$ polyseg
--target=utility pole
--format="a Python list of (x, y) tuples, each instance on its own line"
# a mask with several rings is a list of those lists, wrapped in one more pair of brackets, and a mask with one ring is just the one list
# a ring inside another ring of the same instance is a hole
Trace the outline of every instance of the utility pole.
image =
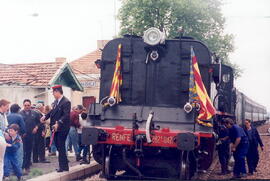
[(114, 34), (115, 38), (117, 36), (116, 33), (116, 17), (117, 19), (116, 14), (116, 0), (114, 0), (114, 32), (115, 30)]

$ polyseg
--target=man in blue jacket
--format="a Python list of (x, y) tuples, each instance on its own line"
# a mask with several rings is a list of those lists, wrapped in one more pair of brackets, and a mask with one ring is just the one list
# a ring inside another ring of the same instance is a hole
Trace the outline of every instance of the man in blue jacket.
[(230, 156), (230, 147), (229, 132), (228, 128), (225, 127), (224, 122), (221, 126), (220, 124), (218, 135), (219, 136), (217, 148), (218, 152), (219, 159), (221, 167), (221, 175), (229, 174), (231, 172), (228, 169), (228, 164)]
[(247, 155), (247, 161), (249, 173), (251, 175), (252, 175), (254, 174), (252, 173), (257, 171), (256, 168), (258, 164), (259, 160), (258, 144), (259, 145), (260, 145), (262, 152), (264, 148), (264, 146), (261, 139), (259, 134), (256, 128), (252, 126), (251, 125), (251, 120), (247, 119), (245, 121), (245, 127), (244, 129), (248, 137), (249, 141), (249, 147)]
[(231, 151), (233, 152), (233, 156), (235, 161), (233, 172), (234, 176), (233, 175), (233, 179), (238, 179), (242, 177), (245, 177), (246, 175), (245, 158), (247, 154), (249, 145), (248, 137), (246, 135), (244, 130), (236, 124), (234, 122), (231, 118), (225, 118), (224, 122), (226, 127), (229, 129), (229, 136), (231, 143)]
[[(26, 132), (25, 123), (23, 119), (22, 115), (19, 114), (20, 109), (21, 109), (19, 105), (17, 104), (12, 104), (10, 107), (10, 114), (7, 115), (8, 125), (15, 124), (17, 124), (19, 127), (19, 134), (21, 137), (22, 138), (25, 136)], [(17, 153), (18, 153), (19, 161), (20, 166), (22, 167), (23, 159), (23, 144), (24, 143), (20, 142), (20, 147)]]

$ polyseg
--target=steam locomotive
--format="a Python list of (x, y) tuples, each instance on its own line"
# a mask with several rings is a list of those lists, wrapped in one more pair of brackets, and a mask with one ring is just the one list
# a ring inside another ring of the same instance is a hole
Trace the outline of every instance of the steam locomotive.
[[(246, 117), (256, 122), (263, 122), (266, 118), (266, 108), (256, 103), (234, 88), (234, 79), (233, 70), (230, 66), (224, 65), (215, 59), (205, 44), (190, 37), (180, 36), (174, 39), (165, 39), (165, 35), (156, 28), (149, 28), (142, 37), (129, 35), (109, 41), (103, 50), (101, 59), (95, 62), (101, 70), (100, 91), (100, 103), (91, 104), (88, 116), (91, 127), (83, 129), (83, 143), (93, 145), (93, 158), (102, 165), (103, 175), (107, 178), (115, 178), (117, 171), (124, 170), (126, 176), (142, 179), (151, 178), (169, 178), (190, 179), (201, 170), (208, 170), (213, 160), (218, 128), (221, 121), (224, 117), (231, 117), (240, 124)], [(199, 123), (197, 119), (200, 106), (194, 107), (189, 105), (190, 80), (191, 48), (194, 50), (204, 86), (216, 109), (215, 116), (203, 123)], [(117, 101), (115, 97), (110, 96), (114, 87), (115, 72), (119, 73), (118, 95), (120, 99)]]

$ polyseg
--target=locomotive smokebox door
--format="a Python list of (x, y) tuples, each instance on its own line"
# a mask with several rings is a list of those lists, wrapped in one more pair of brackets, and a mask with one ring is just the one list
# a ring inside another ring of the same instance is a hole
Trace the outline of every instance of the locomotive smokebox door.
[(181, 133), (177, 135), (176, 140), (177, 148), (180, 150), (187, 151), (191, 151), (195, 149), (195, 138), (194, 134), (190, 133)]
[(100, 131), (96, 128), (83, 128), (82, 131), (82, 144), (87, 145), (93, 144), (97, 144), (99, 132)]

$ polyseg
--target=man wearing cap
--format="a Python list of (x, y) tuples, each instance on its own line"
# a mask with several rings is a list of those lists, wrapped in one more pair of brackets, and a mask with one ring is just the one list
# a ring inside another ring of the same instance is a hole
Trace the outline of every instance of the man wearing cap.
[(59, 153), (58, 157), (59, 165), (59, 169), (57, 169), (57, 172), (69, 171), (68, 161), (66, 153), (65, 144), (66, 139), (69, 132), (70, 126), (70, 116), (71, 104), (69, 100), (64, 96), (63, 95), (63, 90), (61, 85), (57, 85), (53, 87), (52, 86), (53, 91), (53, 95), (55, 98), (53, 109), (48, 113), (44, 116), (41, 119), (42, 122), (50, 118), (50, 126), (54, 136), (54, 141), (56, 146)]
[(242, 177), (246, 177), (246, 171), (245, 158), (248, 152), (249, 142), (248, 138), (243, 128), (242, 128), (236, 124), (234, 122), (231, 118), (225, 118), (224, 120), (224, 124), (229, 130), (229, 136), (231, 143), (231, 150), (233, 153), (233, 155), (235, 162), (233, 170), (233, 178), (231, 179), (239, 179)]

